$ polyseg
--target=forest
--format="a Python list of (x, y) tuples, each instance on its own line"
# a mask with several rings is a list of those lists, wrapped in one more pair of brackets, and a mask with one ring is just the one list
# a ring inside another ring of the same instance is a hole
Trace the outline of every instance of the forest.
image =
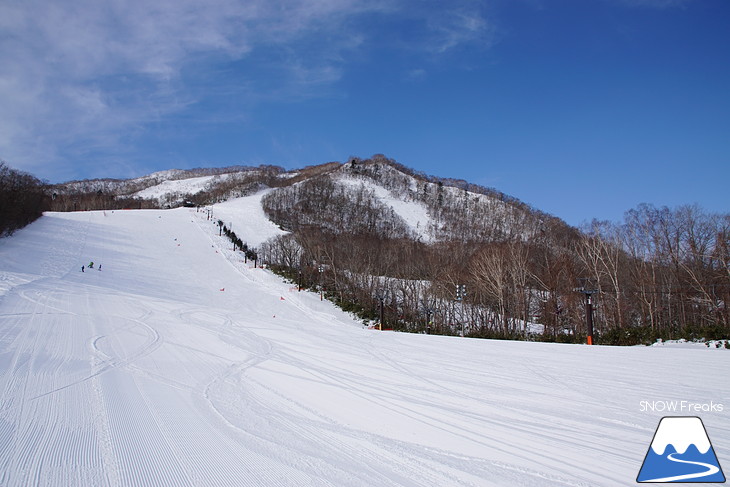
[(4, 161), (0, 160), (0, 237), (9, 235), (39, 218), (48, 206), (48, 199), (43, 182), (30, 174), (10, 168)]
[(398, 330), (498, 338), (573, 341), (585, 341), (586, 321), (585, 290), (592, 291), (595, 343), (621, 345), (650, 343), (659, 339), (724, 339), (730, 335), (730, 214), (710, 214), (693, 205), (671, 209), (644, 205), (626, 212), (624, 222), (593, 222), (579, 230), (517, 201), (500, 197), (498, 192), (452, 181), (448, 184), (405, 172), (383, 156), (353, 161), (339, 169), (356, 177), (374, 180), (396, 194), (404, 194), (427, 205), (433, 220), (434, 241), (427, 244), (412, 236), (403, 222), (363, 187), (353, 192), (328, 174), (270, 192), (262, 201), (269, 217), (291, 233), (264, 244), (259, 253), (263, 261), (304, 286), (319, 289), (343, 308), (357, 312), (365, 319), (382, 320), (384, 326)]

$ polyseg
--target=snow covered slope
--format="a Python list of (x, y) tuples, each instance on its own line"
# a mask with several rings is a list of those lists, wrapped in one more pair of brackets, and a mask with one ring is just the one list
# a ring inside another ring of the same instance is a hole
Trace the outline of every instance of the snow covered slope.
[(268, 219), (262, 208), (261, 199), (272, 190), (266, 189), (255, 194), (239, 198), (235, 198), (212, 206), (213, 214), (215, 221), (220, 220), (240, 237), (246, 239), (245, 243), (256, 248), (268, 239), (287, 233)]
[(371, 180), (366, 178), (339, 175), (336, 179), (337, 182), (350, 186), (356, 189), (364, 188), (371, 192), (378, 201), (389, 208), (405, 222), (414, 238), (420, 239), (422, 241), (427, 243), (432, 241), (433, 237), (428, 231), (432, 224), (427, 207), (420, 202), (410, 199), (407, 194), (403, 195), (396, 195), (387, 189)]
[(209, 183), (216, 177), (214, 176), (205, 176), (175, 180), (167, 180), (138, 192), (132, 195), (143, 198), (163, 198), (168, 194), (194, 194), (204, 190)]
[[(609, 486), (633, 484), (662, 412), (641, 412), (640, 401), (685, 400), (695, 403), (724, 403), (725, 411), (700, 413), (721, 463), (730, 465), (730, 354), (724, 350), (660, 347), (613, 348), (482, 340), (369, 331), (313, 294), (300, 293), (265, 270), (249, 268), (217, 233), (217, 226), (193, 209), (48, 214), (0, 245), (0, 485), (127, 486), (175, 485), (224, 486)], [(236, 227), (237, 235), (251, 242), (261, 238), (253, 227)], [(93, 259), (95, 268), (81, 271)]]

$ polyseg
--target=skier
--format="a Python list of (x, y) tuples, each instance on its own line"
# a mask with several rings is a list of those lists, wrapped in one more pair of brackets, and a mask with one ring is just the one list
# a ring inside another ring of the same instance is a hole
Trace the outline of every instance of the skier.
[(99, 263), (98, 270), (98, 271), (102, 271), (101, 270), (102, 265), (100, 264)]
[(91, 261), (88, 267), (93, 269), (93, 265), (94, 265), (93, 261)]
[(85, 266), (82, 265), (81, 270), (82, 274), (84, 272)]

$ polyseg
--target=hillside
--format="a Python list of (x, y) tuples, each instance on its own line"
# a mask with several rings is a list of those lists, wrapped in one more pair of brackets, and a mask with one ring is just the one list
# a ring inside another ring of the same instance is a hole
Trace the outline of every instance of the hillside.
[[(352, 158), (345, 163), (333, 162), (289, 171), (273, 166), (168, 171), (125, 182), (88, 181), (55, 186), (52, 208), (63, 211), (85, 209), (196, 207), (221, 211), (219, 223), (237, 246), (244, 246), (250, 257), (258, 256), (274, 270), (308, 288), (321, 290), (328, 299), (368, 320), (382, 320), (385, 326), (399, 330), (481, 337), (577, 342), (587, 341), (585, 296), (576, 290), (586, 286), (595, 290), (593, 342), (608, 344), (649, 344), (661, 339), (723, 340), (730, 337), (730, 215), (708, 214), (695, 207), (658, 208), (646, 204), (628, 212), (625, 223), (595, 222), (580, 231), (499, 191), (463, 181), (424, 175), (380, 154), (367, 159)], [(239, 225), (277, 227), (266, 239), (248, 243), (236, 233)], [(246, 212), (256, 213), (255, 225), (247, 219)], [(237, 209), (237, 201), (248, 201)]]
[(168, 170), (129, 180), (98, 180), (74, 181), (53, 186), (54, 202), (52, 209), (60, 211), (121, 208), (125, 205), (166, 208), (182, 206), (186, 201), (192, 205), (204, 206), (251, 194), (266, 188), (278, 189), (263, 202), (268, 215), (276, 223), (290, 231), (302, 225), (314, 225), (323, 230), (336, 233), (370, 233), (387, 232), (387, 238), (405, 237), (429, 243), (441, 241), (495, 241), (534, 238), (538, 232), (570, 231), (570, 227), (558, 219), (534, 209), (503, 193), (460, 180), (430, 176), (416, 172), (382, 155), (376, 155), (369, 159), (352, 158), (346, 163), (329, 163), (288, 171), (276, 166), (245, 167), (241, 166), (214, 169)]
[[(641, 401), (684, 400), (699, 404), (728, 403), (730, 354), (695, 344), (621, 348), (487, 340), (371, 331), (312, 292), (300, 292), (268, 271), (244, 263), (205, 212), (182, 208), (173, 210), (146, 210), (49, 213), (0, 244), (0, 485), (87, 485), (386, 486), (612, 486), (633, 483), (662, 412), (643, 409)], [(720, 462), (730, 457), (730, 427), (723, 412), (701, 413)], [(240, 237), (251, 242), (263, 241), (278, 231), (274, 226), (259, 230), (263, 213), (242, 212), (253, 225), (233, 224)], [(260, 194), (212, 208), (216, 214), (231, 220)], [(94, 269), (80, 269), (94, 260)]]

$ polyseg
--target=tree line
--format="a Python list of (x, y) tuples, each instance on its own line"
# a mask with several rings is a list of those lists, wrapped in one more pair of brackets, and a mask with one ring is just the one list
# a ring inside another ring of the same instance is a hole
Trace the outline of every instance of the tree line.
[[(262, 202), (270, 218), (292, 233), (266, 242), (260, 249), (261, 258), (275, 269), (307, 287), (318, 286), (343, 308), (357, 312), (365, 319), (378, 319), (382, 313), (386, 326), (402, 330), (487, 337), (575, 341), (585, 340), (585, 297), (580, 287), (593, 287), (595, 342), (609, 344), (651, 343), (657, 339), (697, 338), (718, 339), (730, 336), (730, 267), (730, 215), (708, 213), (693, 205), (672, 209), (643, 205), (626, 213), (625, 221), (617, 223), (595, 221), (580, 230), (518, 204), (506, 203), (436, 182), (383, 174), (393, 169), (381, 160), (359, 160), (344, 169), (364, 178), (387, 180), (392, 190), (429, 204), (429, 215), (438, 222), (444, 220), (434, 243), (426, 244), (411, 236), (400, 218), (390, 212), (363, 188), (344, 188), (327, 175), (293, 187), (270, 192)], [(456, 296), (460, 285), (466, 295)]]
[(704, 336), (715, 338), (727, 338), (730, 330), (730, 214), (709, 213), (694, 205), (686, 205), (675, 208), (657, 207), (645, 204), (627, 212), (622, 223), (601, 222), (595, 221), (585, 229), (577, 252), (585, 273), (594, 281), (601, 292), (601, 307), (599, 315), (601, 325), (619, 341), (632, 341), (631, 334), (642, 334), (648, 337), (673, 337), (694, 338)]
[(254, 261), (255, 266), (258, 258), (256, 249), (253, 247), (249, 247), (248, 244), (235, 234), (236, 233), (227, 227), (222, 220), (218, 220), (217, 223), (219, 227), (221, 235), (225, 234), (228, 239), (234, 244), (233, 251), (242, 251), (246, 259), (245, 262), (249, 260)]
[[(266, 242), (259, 249), (262, 260), (303, 287), (321, 287), (331, 300), (366, 319), (378, 319), (382, 310), (386, 326), (399, 330), (484, 337), (576, 342), (585, 340), (585, 297), (579, 288), (587, 282), (594, 289), (595, 343), (622, 345), (650, 343), (659, 339), (727, 339), (730, 335), (728, 308), (730, 304), (730, 224), (729, 217), (701, 212), (695, 207), (681, 207), (674, 210), (644, 206), (627, 214), (629, 218), (643, 217), (620, 224), (594, 223), (589, 233), (568, 237), (568, 245), (561, 246), (553, 236), (527, 241), (513, 240), (466, 245), (455, 240), (428, 245), (405, 237), (393, 238), (371, 233), (349, 234), (328, 232), (312, 225)], [(640, 242), (634, 241), (638, 223), (646, 233)], [(648, 227), (646, 218), (660, 215), (664, 218)], [(458, 300), (457, 287), (464, 286), (466, 294)], [(703, 232), (693, 231), (692, 223), (701, 225)]]
[(4, 161), (0, 160), (0, 237), (8, 235), (36, 220), (48, 206), (49, 199), (46, 194), (44, 183), (30, 174), (10, 168)]

